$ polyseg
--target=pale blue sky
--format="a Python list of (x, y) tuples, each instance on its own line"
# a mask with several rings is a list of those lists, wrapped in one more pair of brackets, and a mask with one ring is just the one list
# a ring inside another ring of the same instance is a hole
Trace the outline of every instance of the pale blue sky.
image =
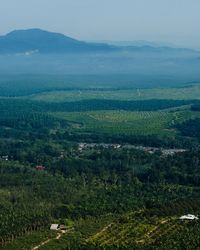
[(14, 29), (39, 28), (60, 32), (73, 37), (83, 40), (128, 40), (126, 41), (137, 40), (165, 41), (190, 47), (196, 47), (200, 48), (200, 0), (0, 0), (0, 34), (4, 34)]

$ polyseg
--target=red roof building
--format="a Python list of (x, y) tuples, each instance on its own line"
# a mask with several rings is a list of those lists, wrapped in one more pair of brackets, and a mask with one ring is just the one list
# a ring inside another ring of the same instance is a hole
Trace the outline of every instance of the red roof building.
[(43, 166), (36, 166), (35, 169), (40, 171), (45, 170), (45, 167)]

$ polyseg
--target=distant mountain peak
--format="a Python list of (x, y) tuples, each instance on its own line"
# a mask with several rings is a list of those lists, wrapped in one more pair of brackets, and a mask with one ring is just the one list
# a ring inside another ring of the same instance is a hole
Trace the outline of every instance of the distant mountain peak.
[(6, 35), (5, 36), (5, 37), (10, 38), (22, 39), (26, 38), (27, 39), (33, 38), (37, 39), (36, 38), (40, 39), (45, 38), (56, 39), (54, 38), (61, 39), (68, 39), (72, 41), (77, 41), (77, 40), (66, 36), (60, 33), (52, 32), (44, 30), (37, 28), (31, 28), (33, 29), (16, 30), (12, 31)]
[(36, 28), (31, 29), (23, 30), (15, 30), (11, 32), (4, 36), (0, 36), (0, 53), (23, 53), (27, 51), (33, 51), (37, 50), (41, 53), (69, 53), (80, 52), (101, 51), (105, 51), (112, 50), (113, 46), (105, 44), (98, 44), (82, 42), (59, 33), (51, 32)]
[(49, 32), (39, 28), (32, 28), (30, 29), (17, 29), (12, 31), (7, 34), (7, 35), (11, 35), (24, 32), (25, 33), (32, 33), (34, 32), (37, 33), (35, 32), (40, 33), (47, 33)]

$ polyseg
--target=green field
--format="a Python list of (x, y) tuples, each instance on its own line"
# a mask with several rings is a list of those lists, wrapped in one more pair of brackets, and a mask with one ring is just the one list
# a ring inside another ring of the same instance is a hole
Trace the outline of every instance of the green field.
[(58, 102), (75, 101), (79, 101), (89, 99), (96, 99), (119, 100), (138, 100), (161, 99), (185, 100), (193, 100), (195, 99), (200, 100), (200, 85), (191, 85), (193, 86), (178, 88), (163, 88), (141, 89), (119, 90), (106, 91), (96, 90), (82, 90), (62, 91), (58, 91), (46, 92), (38, 94), (32, 95), (30, 98), (33, 100), (49, 102)]
[(189, 119), (193, 119), (200, 116), (200, 112), (192, 112), (188, 110), (184, 110), (176, 111), (164, 110), (166, 111), (152, 112), (138, 112), (116, 111), (106, 111), (84, 112), (67, 112), (53, 113), (53, 116), (69, 121), (71, 124), (72, 130), (78, 131), (93, 132), (101, 132), (115, 134), (143, 135), (174, 135), (176, 132), (173, 126), (184, 121)]

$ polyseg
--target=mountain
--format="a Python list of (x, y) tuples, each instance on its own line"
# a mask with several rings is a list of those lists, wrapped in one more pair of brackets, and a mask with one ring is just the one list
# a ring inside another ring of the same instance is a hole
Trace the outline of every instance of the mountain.
[(176, 48), (167, 46), (163, 44), (158, 47), (155, 43), (141, 42), (125, 42), (109, 44), (109, 42), (103, 42), (97, 43), (80, 41), (69, 37), (59, 33), (50, 32), (39, 29), (29, 29), (27, 30), (16, 30), (11, 32), (4, 36), (0, 36), (0, 54), (22, 54), (27, 55), (38, 54), (48, 54), (52, 53), (57, 54), (73, 53), (92, 52), (122, 52), (157, 53), (167, 53), (186, 52), (191, 54), (192, 50), (181, 48)]
[(149, 81), (152, 75), (153, 81), (163, 81), (164, 78), (171, 81), (185, 81), (186, 77), (192, 81), (199, 81), (200, 77), (199, 67), (200, 69), (200, 52), (188, 49), (163, 46), (159, 47), (151, 46), (147, 44), (142, 46), (134, 46), (131, 44), (126, 44), (126, 46), (120, 46), (110, 45), (103, 43), (83, 42), (66, 36), (62, 34), (50, 32), (38, 29), (30, 29), (28, 30), (18, 30), (11, 32), (4, 36), (0, 36), (0, 76), (4, 74), (56, 74), (60, 75), (64, 74), (95, 75), (104, 75), (127, 74), (134, 75), (137, 80), (142, 76), (142, 81)]
[(58, 33), (50, 32), (39, 29), (29, 29), (27, 30), (16, 30), (11, 32), (4, 36), (0, 36), (0, 54), (27, 53), (27, 55), (35, 53), (69, 53), (80, 52), (111, 51), (116, 50), (115, 46), (105, 44), (95, 43), (88, 43), (77, 40)]

